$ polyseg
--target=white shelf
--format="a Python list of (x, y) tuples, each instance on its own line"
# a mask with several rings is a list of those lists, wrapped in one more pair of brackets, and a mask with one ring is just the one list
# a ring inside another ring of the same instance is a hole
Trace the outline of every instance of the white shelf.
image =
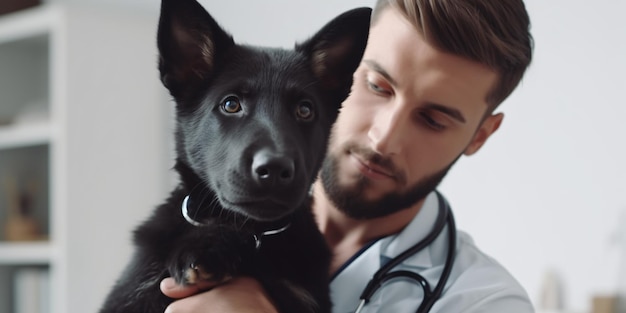
[(39, 123), (34, 123), (12, 124), (4, 126), (0, 126), (0, 150), (5, 149), (25, 147), (49, 143), (51, 139), (52, 129), (50, 123), (44, 122)]
[[(157, 17), (119, 10), (100, 10), (86, 6), (55, 2), (18, 12), (0, 16), (0, 153), (0, 225), (6, 221), (5, 206), (7, 196), (2, 184), (3, 176), (22, 176), (26, 186), (32, 181), (42, 196), (33, 212), (39, 214), (40, 224), (48, 226), (44, 233), (53, 241), (31, 242), (0, 242), (0, 312), (9, 312), (13, 306), (11, 274), (23, 267), (46, 267), (50, 274), (50, 313), (93, 312), (97, 309), (133, 253), (129, 237), (139, 221), (149, 214), (157, 201), (170, 189), (166, 187), (169, 177), (169, 131), (164, 130), (163, 122), (169, 121), (170, 107), (154, 61), (157, 54), (155, 40)], [(89, 277), (92, 288), (84, 289), (84, 277)]]
[(32, 8), (19, 12), (7, 15), (0, 18), (0, 43), (2, 43), (49, 33), (51, 26), (58, 15), (58, 11), (57, 9), (47, 5), (42, 5), (37, 7)]
[(51, 252), (52, 250), (49, 242), (45, 241), (39, 242), (12, 243), (4, 242), (0, 242), (0, 265), (46, 265), (50, 263), (51, 259)]

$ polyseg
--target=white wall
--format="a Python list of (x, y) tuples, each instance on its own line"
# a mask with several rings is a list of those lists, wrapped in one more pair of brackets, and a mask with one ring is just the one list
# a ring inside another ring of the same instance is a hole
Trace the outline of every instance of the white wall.
[[(626, 0), (597, 0), (592, 2), (580, 0), (526, 0), (531, 17), (536, 45), (534, 61), (521, 86), (501, 108), (506, 115), (503, 126), (478, 155), (461, 160), (442, 185), (442, 189), (452, 202), (460, 228), (472, 234), (479, 246), (499, 260), (520, 280), (535, 301), (538, 297), (543, 274), (550, 268), (555, 268), (565, 284), (566, 303), (569, 308), (579, 311), (588, 309), (591, 294), (609, 291), (617, 284), (617, 250), (609, 244), (609, 236), (618, 228), (617, 220), (626, 214), (626, 124), (623, 120), (626, 115)], [(305, 39), (335, 15), (349, 8), (373, 5), (374, 0), (310, 1), (279, 0), (267, 1), (238, 0), (220, 1), (203, 0), (204, 4), (223, 26), (234, 34), (236, 40), (254, 44), (291, 46), (294, 40)], [(151, 12), (158, 14), (158, 1), (138, 0), (134, 1), (100, 0)]]
[(578, 0), (526, 0), (533, 25), (532, 29), (536, 42), (534, 61), (521, 86), (501, 109), (506, 115), (502, 128), (478, 155), (462, 160), (441, 187), (455, 207), (459, 226), (472, 234), (478, 244), (508, 267), (534, 298), (538, 297), (543, 274), (550, 268), (555, 268), (565, 284), (566, 303), (570, 308), (578, 311), (588, 308), (591, 294), (610, 291), (618, 285), (617, 261), (626, 269), (626, 259), (618, 259), (617, 246), (610, 244), (610, 238), (617, 229), (620, 216), (626, 216), (626, 111), (626, 23), (625, 18), (626, 2), (622, 0), (598, 0), (593, 2)]

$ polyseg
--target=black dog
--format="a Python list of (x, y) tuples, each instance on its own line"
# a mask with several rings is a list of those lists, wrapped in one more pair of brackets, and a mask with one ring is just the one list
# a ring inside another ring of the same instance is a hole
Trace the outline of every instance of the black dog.
[(162, 81), (176, 101), (177, 117), (176, 141), (177, 159), (175, 168), (180, 175), (181, 183), (170, 196), (135, 233), (136, 252), (131, 262), (108, 297), (101, 312), (162, 312), (172, 300), (160, 294), (159, 282), (170, 275), (182, 283), (194, 283), (203, 278), (220, 282), (237, 275), (251, 275), (260, 281), (282, 313), (330, 312), (328, 270), (330, 254), (313, 218), (309, 190), (324, 157), (329, 134), (342, 102), (348, 95), (352, 81), (352, 75), (359, 63), (366, 43), (371, 9), (363, 8), (346, 12), (329, 23), (310, 39), (291, 50), (238, 45), (195, 0), (163, 0), (158, 32), (159, 66)]

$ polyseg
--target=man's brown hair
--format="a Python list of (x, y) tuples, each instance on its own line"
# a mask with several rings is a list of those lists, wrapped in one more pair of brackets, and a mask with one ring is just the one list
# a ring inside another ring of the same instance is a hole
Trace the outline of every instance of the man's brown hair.
[(519, 83), (531, 61), (533, 46), (533, 39), (529, 31), (530, 25), (529, 17), (524, 4), (521, 0), (378, 0), (372, 16), (372, 24), (376, 23), (379, 15), (386, 8), (390, 6), (402, 13), (420, 32), (429, 43), (445, 52), (460, 56), (485, 65), (497, 72), (499, 78), (497, 83), (488, 95), (486, 100), (492, 111), (510, 95)]

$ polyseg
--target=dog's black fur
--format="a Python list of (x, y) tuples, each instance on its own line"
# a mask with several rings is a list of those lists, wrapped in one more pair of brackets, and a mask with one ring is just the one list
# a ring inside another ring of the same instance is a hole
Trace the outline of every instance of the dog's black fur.
[[(170, 275), (181, 283), (193, 283), (200, 279), (224, 280), (231, 276), (251, 275), (260, 281), (281, 312), (297, 313), (312, 312), (330, 312), (328, 269), (330, 254), (310, 212), (311, 200), (308, 192), (324, 157), (329, 134), (341, 104), (349, 92), (354, 71), (360, 62), (367, 38), (371, 10), (364, 8), (346, 12), (329, 23), (310, 39), (291, 50), (238, 45), (195, 0), (163, 0), (158, 32), (159, 66), (162, 81), (176, 101), (177, 119), (176, 140), (177, 160), (175, 168), (180, 175), (181, 183), (170, 196), (135, 233), (136, 253), (106, 300), (101, 312), (161, 312), (173, 301), (160, 293), (159, 282)], [(181, 205), (188, 194), (190, 215), (204, 226), (193, 226), (181, 216)], [(263, 236), (263, 232), (285, 226), (290, 226), (280, 234)], [(261, 239), (259, 248), (255, 239)]]

